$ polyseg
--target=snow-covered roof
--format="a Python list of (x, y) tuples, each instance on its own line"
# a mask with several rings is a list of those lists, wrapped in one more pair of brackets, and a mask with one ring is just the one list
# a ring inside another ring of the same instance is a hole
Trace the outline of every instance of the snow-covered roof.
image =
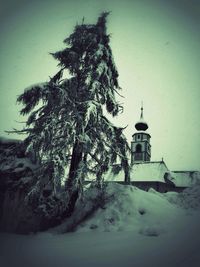
[[(159, 161), (157, 162), (149, 162), (137, 163), (133, 164), (133, 165), (130, 172), (130, 178), (131, 182), (159, 182), (166, 183), (171, 181), (178, 187), (189, 187), (197, 183), (200, 183), (200, 172), (198, 171), (175, 171), (171, 172), (167, 167), (164, 161)], [(125, 182), (124, 181), (124, 172), (123, 170), (117, 171), (117, 168), (119, 168), (119, 165), (115, 165), (111, 167), (110, 168), (104, 177), (105, 181)], [(88, 177), (90, 178), (86, 180), (91, 180), (95, 179), (94, 175), (93, 177)]]
[[(170, 172), (166, 165), (163, 161), (159, 161), (161, 162), (151, 162), (137, 163), (133, 165), (131, 172), (131, 181), (139, 182), (143, 181), (150, 182), (156, 181), (159, 182), (164, 182), (171, 181), (178, 187), (189, 187), (198, 183), (200, 183), (200, 172), (198, 171), (174, 171)], [(168, 173), (167, 177), (164, 175)]]
[[(124, 172), (125, 171), (121, 170), (117, 173), (114, 173), (113, 171), (113, 167), (110, 167), (108, 171), (105, 175), (105, 181), (113, 181), (120, 182), (124, 181)], [(117, 168), (117, 165), (116, 166)]]
[(144, 181), (153, 182), (151, 181), (160, 182), (165, 182), (164, 177), (165, 173), (168, 173), (169, 171), (164, 162), (162, 161), (158, 162), (153, 162), (137, 163), (133, 165), (131, 173), (131, 181)]
[(18, 139), (11, 139), (1, 136), (0, 137), (0, 144), (12, 144), (16, 143), (16, 144), (22, 141)]
[[(168, 169), (163, 161), (158, 161), (160, 162), (152, 162), (136, 163), (133, 165), (130, 174), (130, 178), (132, 182), (159, 182), (163, 182), (165, 183), (164, 177), (165, 173), (169, 173)], [(113, 172), (111, 167), (107, 173), (106, 172), (105, 179), (106, 181), (110, 181), (123, 182), (124, 180), (124, 174), (123, 170), (119, 171), (116, 175)]]
[(172, 182), (177, 186), (188, 187), (189, 187), (197, 183), (198, 182), (200, 182), (200, 172), (198, 171), (173, 171), (171, 172), (170, 173)]
[[(3, 171), (13, 170), (16, 172), (21, 171), (27, 168), (34, 169), (38, 167), (38, 165), (31, 162), (31, 159), (26, 155), (25, 154), (25, 149), (20, 145), (23, 141), (22, 140), (14, 139), (9, 139), (5, 137), (0, 137), (0, 146), (1, 150), (0, 155), (0, 170)], [(18, 148), (17, 149), (13, 150), (13, 146)], [(19, 143), (20, 147), (19, 148), (17, 146)]]

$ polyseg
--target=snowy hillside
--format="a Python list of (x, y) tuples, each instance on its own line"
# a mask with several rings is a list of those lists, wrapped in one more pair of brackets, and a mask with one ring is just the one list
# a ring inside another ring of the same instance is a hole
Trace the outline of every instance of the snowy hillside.
[[(1, 234), (1, 252), (5, 255), (2, 259), (3, 267), (12, 266), (50, 266), (91, 267), (113, 266), (118, 267), (125, 266), (130, 267), (134, 266), (138, 267), (153, 266), (172, 267), (179, 266), (183, 267), (190, 266), (195, 267), (199, 266), (200, 260), (199, 252), (200, 240), (199, 236), (200, 202), (200, 186), (193, 187), (184, 192), (179, 194), (174, 192), (163, 194), (157, 192), (153, 190), (146, 192), (131, 186), (125, 186), (112, 183), (107, 188), (105, 195), (108, 201), (94, 214), (79, 226), (76, 232), (59, 234), (64, 230), (65, 223), (59, 227), (53, 229), (45, 233), (39, 233), (35, 235), (23, 236), (15, 235)], [(76, 211), (80, 212), (78, 205)]]

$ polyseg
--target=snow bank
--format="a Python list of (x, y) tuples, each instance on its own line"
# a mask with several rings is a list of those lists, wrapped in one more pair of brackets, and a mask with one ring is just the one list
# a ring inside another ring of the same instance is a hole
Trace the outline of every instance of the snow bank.
[(198, 210), (200, 207), (200, 183), (197, 183), (197, 184), (190, 187), (186, 189), (182, 192), (178, 194), (178, 193), (173, 192), (169, 192), (163, 195), (169, 202), (178, 206), (185, 209), (192, 210), (190, 209)]
[(158, 194), (153, 191), (149, 192), (144, 191), (132, 186), (125, 186), (114, 183), (109, 183), (106, 190), (106, 198), (109, 200), (103, 208), (97, 210), (94, 216), (79, 226), (77, 230), (78, 232), (95, 231), (132, 231), (149, 236), (157, 236), (163, 233), (169, 232), (177, 222), (177, 218), (183, 216), (184, 212), (183, 210), (169, 202), (162, 194)]
[[(1, 266), (6, 267), (21, 266), (38, 267), (36, 266), (61, 267), (81, 267), (85, 266), (90, 267), (108, 267), (112, 266), (119, 267), (147, 267), (151, 266), (160, 267), (175, 267), (179, 266), (184, 267), (196, 267), (200, 266), (200, 258), (199, 249), (200, 245), (199, 230), (199, 221), (200, 217), (199, 208), (186, 210), (177, 205), (177, 203), (170, 203), (166, 197), (168, 194), (161, 194), (153, 190), (146, 192), (130, 186), (124, 186), (112, 183), (107, 188), (107, 196), (111, 198), (102, 209), (100, 209), (75, 232), (60, 235), (49, 232), (26, 236), (2, 234), (0, 235), (1, 243)], [(198, 193), (197, 191), (193, 190), (185, 194), (185, 198), (195, 199)], [(177, 193), (174, 193), (174, 201), (177, 197)]]

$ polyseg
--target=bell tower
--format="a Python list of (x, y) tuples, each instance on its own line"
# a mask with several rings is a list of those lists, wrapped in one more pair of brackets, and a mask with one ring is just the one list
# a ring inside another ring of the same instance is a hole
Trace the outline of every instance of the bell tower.
[(137, 132), (132, 135), (131, 150), (131, 164), (137, 163), (140, 162), (149, 162), (151, 158), (151, 149), (150, 140), (151, 136), (146, 131), (148, 128), (148, 124), (144, 121), (143, 116), (143, 104), (141, 107), (141, 112), (140, 119), (135, 125)]

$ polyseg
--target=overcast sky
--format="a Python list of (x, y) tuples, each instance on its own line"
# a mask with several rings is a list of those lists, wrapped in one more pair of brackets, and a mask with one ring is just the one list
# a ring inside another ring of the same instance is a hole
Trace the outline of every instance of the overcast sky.
[(57, 63), (48, 53), (64, 48), (63, 40), (72, 32), (76, 23), (81, 22), (83, 15), (86, 23), (94, 23), (102, 11), (112, 11), (108, 21), (108, 32), (112, 35), (111, 46), (119, 74), (119, 82), (125, 98), (120, 101), (124, 103), (124, 113), (114, 121), (119, 126), (128, 126), (125, 133), (129, 141), (135, 130), (134, 125), (139, 118), (141, 101), (144, 103), (144, 117), (149, 125), (148, 131), (151, 135), (152, 155), (152, 160), (159, 160), (163, 157), (167, 165), (171, 170), (200, 169), (200, 76), (199, 72), (200, 68), (200, 1), (173, 0), (120, 0), (83, 0), (32, 1), (14, 0), (1, 1), (0, 19), (0, 135), (5, 136), (4, 130), (23, 127), (15, 121), (24, 121), (24, 117), (19, 117), (20, 107), (16, 105), (16, 96), (23, 92), (24, 88), (32, 84), (45, 81), (57, 71)]

